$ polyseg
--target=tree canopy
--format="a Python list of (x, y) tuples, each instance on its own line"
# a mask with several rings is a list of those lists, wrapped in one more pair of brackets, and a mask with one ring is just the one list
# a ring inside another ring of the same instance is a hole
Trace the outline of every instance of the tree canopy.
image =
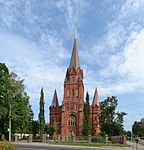
[(56, 131), (54, 127), (51, 125), (45, 125), (45, 132), (51, 136), (53, 136), (54, 132)]
[(116, 108), (118, 104), (118, 102), (117, 97), (113, 96), (112, 97), (108, 97), (102, 102), (101, 103), (101, 108), (102, 110), (100, 118), (101, 130), (103, 132), (106, 134), (111, 135), (119, 135), (123, 134), (124, 130), (123, 128), (124, 116), (127, 114), (124, 112), (116, 112)]
[(143, 137), (144, 135), (144, 118), (143, 118), (139, 121), (135, 121), (132, 127), (132, 131), (135, 136)]
[(10, 104), (12, 107), (12, 133), (18, 132), (20, 133), (24, 132), (28, 132), (30, 129), (31, 124), (33, 117), (33, 113), (31, 107), (29, 103), (29, 97), (25, 91), (24, 80), (22, 80), (14, 73), (9, 73), (9, 71), (5, 64), (4, 63), (0, 63), (0, 133), (5, 135), (6, 137), (8, 133), (9, 109)]

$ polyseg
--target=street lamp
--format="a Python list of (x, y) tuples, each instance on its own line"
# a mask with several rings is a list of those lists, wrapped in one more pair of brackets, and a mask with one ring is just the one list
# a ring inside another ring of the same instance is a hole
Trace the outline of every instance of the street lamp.
[(8, 130), (9, 134), (9, 142), (11, 142), (11, 117), (12, 119), (11, 110), (11, 103), (9, 106), (9, 126)]
[(0, 98), (4, 99), (5, 98), (1, 95), (0, 94)]
[[(11, 142), (11, 103), (9, 106), (9, 130), (8, 128), (9, 136), (9, 142)], [(1, 95), (0, 94), (0, 98), (4, 99), (5, 98)]]
[[(11, 131), (12, 119), (12, 107), (10, 102), (9, 107), (9, 130), (8, 128), (9, 134), (9, 142), (11, 142)], [(14, 95), (13, 98), (15, 97)]]

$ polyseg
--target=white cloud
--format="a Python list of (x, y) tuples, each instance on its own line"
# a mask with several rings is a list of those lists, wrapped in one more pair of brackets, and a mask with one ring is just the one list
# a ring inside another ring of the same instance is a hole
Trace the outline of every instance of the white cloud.
[(126, 76), (128, 77), (130, 81), (136, 81), (136, 82), (141, 80), (144, 84), (144, 68), (143, 70), (144, 64), (144, 45), (143, 41), (144, 37), (144, 29), (141, 30), (135, 33), (133, 33), (131, 37), (130, 36), (131, 41), (124, 49), (123, 58), (124, 56), (124, 63), (119, 66), (118, 71), (120, 73), (124, 76)]
[(142, 0), (127, 0), (123, 5), (121, 8), (120, 15), (119, 14), (119, 19), (127, 18), (131, 16), (136, 15), (140, 12), (140, 9), (143, 9), (144, 5), (144, 1)]
[[(1, 55), (0, 60), (6, 63), (10, 69), (12, 71), (16, 73), (21, 79), (25, 78), (25, 83), (28, 94), (31, 96), (31, 100), (39, 100), (39, 92), (41, 87), (45, 87), (44, 88), (46, 92), (46, 99), (52, 99), (54, 90), (56, 87), (60, 94), (60, 100), (62, 100), (62, 86), (66, 68), (58, 63), (56, 63), (65, 58), (63, 55), (59, 55), (59, 54), (63, 54), (64, 49), (61, 44), (57, 42), (58, 43), (58, 47), (55, 46), (55, 39), (49, 37), (49, 41), (51, 41), (51, 42), (48, 48), (48, 51), (42, 50), (33, 43), (30, 42), (26, 40), (21, 37), (14, 35), (6, 34), (2, 34), (1, 32), (0, 37), (0, 51)], [(57, 51), (53, 53), (55, 49), (59, 49)]]
[[(90, 64), (97, 64), (102, 69), (94, 70), (89, 64), (89, 68), (88, 72), (92, 72), (89, 77), (85, 77), (88, 84), (93, 83), (100, 87), (100, 91), (101, 95), (106, 96), (112, 94), (122, 94), (127, 92), (131, 92), (142, 91), (144, 88), (144, 73), (143, 69), (144, 63), (144, 45), (143, 41), (144, 37), (144, 21), (143, 17), (144, 9), (144, 0), (128, 0), (120, 6), (115, 6), (115, 11), (120, 11), (115, 16), (113, 21), (108, 23), (106, 33), (90, 50), (92, 51), (86, 55), (84, 54), (85, 57), (83, 57), (85, 61), (89, 60)], [(94, 89), (94, 85), (89, 85), (88, 88), (90, 90)], [(91, 78), (91, 80), (88, 79)]]
[[(82, 23), (86, 23), (82, 20), (84, 20), (84, 16), (86, 13), (89, 7), (89, 10), (92, 5), (90, 0), (89, 1), (85, 0), (81, 1), (77, 0), (61, 0), (63, 1), (58, 1), (57, 3), (57, 7), (64, 13), (65, 17), (65, 21), (67, 25), (68, 30), (68, 34), (73, 35), (75, 30), (76, 30), (80, 27)], [(78, 33), (77, 34), (78, 36)]]

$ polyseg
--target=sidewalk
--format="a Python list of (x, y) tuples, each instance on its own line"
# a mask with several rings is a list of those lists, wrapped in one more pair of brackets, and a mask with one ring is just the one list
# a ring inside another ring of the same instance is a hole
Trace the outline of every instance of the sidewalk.
[(127, 144), (133, 147), (133, 150), (139, 150), (144, 150), (144, 145), (138, 144), (137, 145), (137, 149), (136, 148), (136, 143), (130, 142), (128, 140)]

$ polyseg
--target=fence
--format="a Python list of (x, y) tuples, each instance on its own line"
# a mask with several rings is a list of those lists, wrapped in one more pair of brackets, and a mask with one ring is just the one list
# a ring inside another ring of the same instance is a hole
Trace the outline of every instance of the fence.
[(113, 142), (111, 143), (115, 143), (126, 144), (127, 138), (127, 136), (111, 136), (107, 139)]
[[(77, 142), (93, 143), (115, 143), (126, 144), (127, 140), (127, 136), (109, 136), (111, 137), (106, 136), (104, 137), (99, 135), (97, 136), (90, 136), (92, 135), (86, 136), (74, 136), (62, 137), (59, 135), (54, 135), (53, 137), (49, 137), (49, 139), (46, 134), (42, 134), (44, 135), (40, 138), (41, 137), (36, 138), (31, 134), (30, 133), (27, 139), (27, 142), (41, 142), (45, 143), (49, 141), (49, 140), (53, 140), (57, 142), (62, 141)], [(15, 137), (15, 141), (18, 141), (18, 139), (16, 135)]]

